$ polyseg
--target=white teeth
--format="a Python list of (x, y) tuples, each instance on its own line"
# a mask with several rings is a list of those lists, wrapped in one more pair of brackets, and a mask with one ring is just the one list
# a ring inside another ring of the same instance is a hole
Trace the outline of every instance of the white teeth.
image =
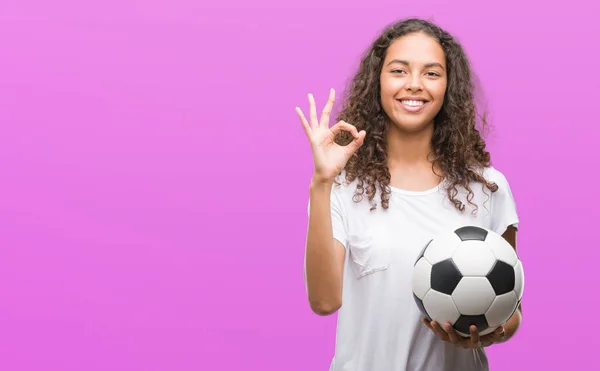
[(425, 104), (426, 103), (422, 101), (406, 100), (402, 100), (401, 102), (406, 105), (411, 106), (415, 106), (413, 107), (420, 106), (421, 106)]

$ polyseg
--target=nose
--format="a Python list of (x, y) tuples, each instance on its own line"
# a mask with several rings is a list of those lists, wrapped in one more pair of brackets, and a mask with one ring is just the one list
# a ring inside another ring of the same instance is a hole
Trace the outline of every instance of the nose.
[(411, 77), (406, 80), (406, 84), (405, 88), (410, 91), (418, 91), (422, 90), (422, 83), (418, 74), (413, 74)]

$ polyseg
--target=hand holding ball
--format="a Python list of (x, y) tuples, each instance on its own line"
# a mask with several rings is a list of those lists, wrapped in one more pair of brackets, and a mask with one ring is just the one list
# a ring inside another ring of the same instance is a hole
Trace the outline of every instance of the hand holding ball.
[(470, 325), (476, 326), (480, 335), (489, 334), (508, 321), (517, 308), (522, 298), (524, 285), (524, 274), (521, 262), (512, 246), (500, 235), (490, 230), (474, 226), (465, 226), (454, 231), (443, 234), (430, 241), (418, 258), (414, 266), (412, 285), (415, 302), (425, 317), (441, 324), (449, 322), (460, 335), (468, 337)]

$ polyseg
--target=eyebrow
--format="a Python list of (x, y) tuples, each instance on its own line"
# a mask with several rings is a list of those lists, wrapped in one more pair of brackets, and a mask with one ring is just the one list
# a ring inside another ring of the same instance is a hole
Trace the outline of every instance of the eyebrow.
[[(438, 67), (444, 70), (444, 69), (443, 65), (437, 62), (433, 62), (425, 64), (425, 68)], [(394, 59), (388, 63), (388, 66), (394, 63), (398, 63), (408, 66), (411, 64), (407, 61), (398, 59)]]

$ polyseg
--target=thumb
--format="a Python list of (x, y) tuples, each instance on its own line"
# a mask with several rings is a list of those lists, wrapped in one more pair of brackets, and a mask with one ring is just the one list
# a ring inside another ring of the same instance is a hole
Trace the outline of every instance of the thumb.
[(364, 141), (366, 134), (365, 130), (361, 130), (351, 143), (351, 144), (354, 148), (354, 150), (356, 150), (360, 147), (361, 147), (364, 142)]
[(355, 138), (349, 144), (345, 146), (348, 156), (351, 156), (363, 145), (366, 134), (367, 133), (363, 130), (353, 137)]

